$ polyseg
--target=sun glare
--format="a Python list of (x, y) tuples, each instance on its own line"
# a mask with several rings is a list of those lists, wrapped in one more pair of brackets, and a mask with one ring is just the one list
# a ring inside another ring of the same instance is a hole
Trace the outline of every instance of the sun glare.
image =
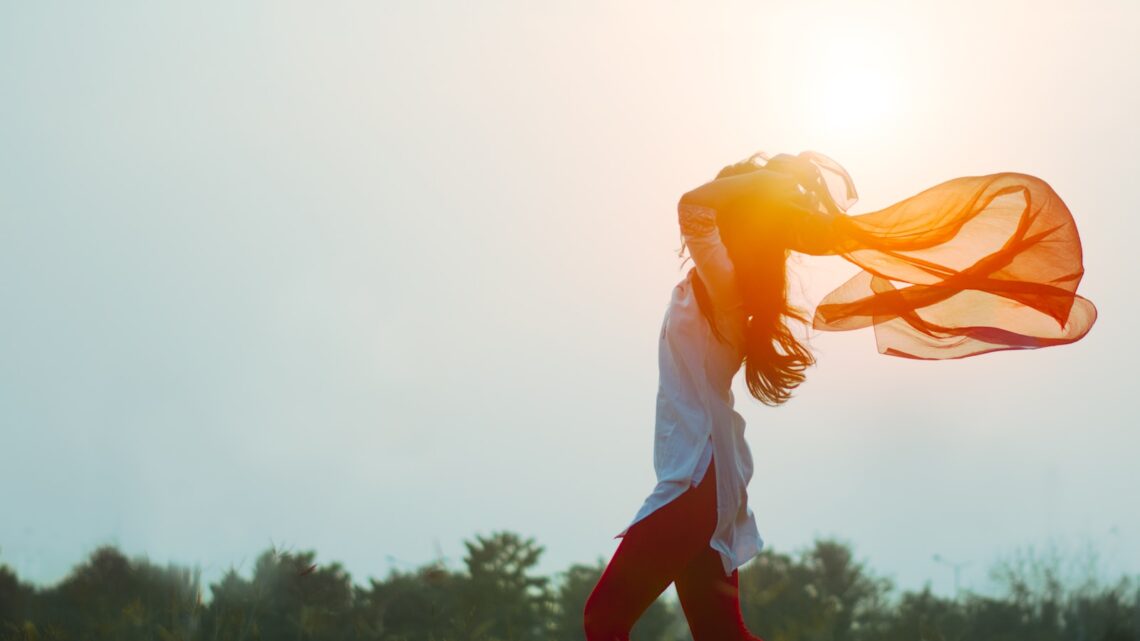
[(881, 133), (899, 113), (900, 89), (900, 68), (903, 62), (872, 40), (854, 38), (847, 34), (840, 33), (824, 39), (827, 44), (817, 50), (818, 59), (813, 64), (818, 74), (808, 95), (810, 103), (809, 112), (815, 125), (834, 136), (845, 137)]

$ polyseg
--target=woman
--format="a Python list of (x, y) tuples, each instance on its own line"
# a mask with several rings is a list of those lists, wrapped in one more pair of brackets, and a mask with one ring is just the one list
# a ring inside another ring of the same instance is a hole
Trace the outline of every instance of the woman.
[(584, 625), (588, 641), (626, 640), (635, 621), (672, 582), (695, 641), (757, 640), (744, 625), (739, 604), (738, 569), (763, 547), (745, 491), (754, 470), (741, 416), (735, 411), (731, 381), (743, 364), (749, 394), (773, 407), (787, 401), (815, 359), (790, 331), (787, 320), (808, 320), (787, 303), (786, 260), (790, 252), (840, 255), (865, 270), (825, 297), (815, 310), (813, 327), (829, 331), (874, 326), (880, 353), (920, 359), (962, 358), (998, 350), (1037, 348), (1080, 340), (1096, 320), (1095, 306), (1074, 293), (1083, 273), (1079, 238), (1069, 210), (1044, 181), (1024, 174), (1007, 173), (952, 179), (887, 208), (859, 216), (844, 215), (857, 196), (844, 168), (820, 153), (804, 152), (796, 156), (759, 154), (723, 169), (712, 181), (682, 195), (678, 207), (679, 225), (694, 266), (673, 290), (660, 333), (654, 464), (658, 483), (627, 528), (616, 536), (623, 539), (585, 604)]

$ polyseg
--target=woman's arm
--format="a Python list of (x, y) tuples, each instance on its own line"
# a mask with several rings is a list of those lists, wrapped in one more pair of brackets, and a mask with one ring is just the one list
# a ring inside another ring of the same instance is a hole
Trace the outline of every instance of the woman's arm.
[(715, 179), (685, 193), (681, 197), (682, 204), (706, 207), (725, 213), (746, 210), (756, 214), (763, 211), (782, 198), (786, 200), (798, 195), (795, 178), (787, 174), (758, 167), (754, 170), (743, 173), (737, 173)]
[(783, 172), (758, 168), (753, 171), (717, 178), (682, 195), (679, 205), (700, 207), (715, 210), (722, 220), (728, 217), (742, 217), (750, 219), (749, 223), (767, 230), (773, 242), (778, 242), (794, 251), (816, 255), (832, 254), (835, 241), (834, 214), (818, 211), (807, 194), (802, 192), (795, 177)]
[(701, 280), (704, 284), (714, 305), (719, 311), (727, 312), (742, 308), (743, 302), (737, 283), (733, 265), (723, 244), (716, 224), (717, 214), (716, 209), (682, 202), (678, 206), (678, 220), (685, 242)]

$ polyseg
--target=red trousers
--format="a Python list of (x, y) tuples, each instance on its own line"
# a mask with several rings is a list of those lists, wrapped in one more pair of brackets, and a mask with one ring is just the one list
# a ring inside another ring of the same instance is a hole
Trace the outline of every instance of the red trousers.
[(586, 602), (584, 613), (584, 625), (587, 641), (628, 641), (632, 625), (671, 583), (675, 583), (677, 593), (694, 641), (763, 641), (750, 633), (743, 622), (739, 601), (738, 571), (725, 576), (719, 553), (709, 546), (716, 523), (716, 489), (714, 460), (698, 486), (690, 488), (676, 499), (656, 510), (629, 528)]

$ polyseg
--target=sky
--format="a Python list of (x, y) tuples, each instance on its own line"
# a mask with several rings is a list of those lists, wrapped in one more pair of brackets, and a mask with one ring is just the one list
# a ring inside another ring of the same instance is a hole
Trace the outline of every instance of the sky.
[[(775, 409), (751, 400), (738, 376), (734, 389), (756, 467), (748, 497), (767, 547), (794, 554), (822, 536), (846, 541), (871, 570), (905, 588), (953, 593), (953, 570), (932, 555), (962, 564), (961, 587), (991, 591), (990, 566), (1025, 550), (1093, 551), (1105, 577), (1140, 573), (1140, 535), (1139, 410), (1132, 396), (1140, 347), (1127, 333), (1137, 315), (1134, 237), (1140, 236), (1133, 191), (1140, 135), (1138, 4), (1130, 2), (689, 2), (427, 2), (5, 3), (0, 9), (0, 563), (43, 586), (59, 580), (98, 545), (114, 544), (130, 555), (200, 567), (208, 583), (232, 567), (245, 572), (268, 546), (318, 551), (318, 562), (342, 562), (358, 582), (441, 560), (460, 569), (467, 539), (508, 529), (543, 544), (542, 574), (607, 558), (655, 482), (652, 461), (658, 331), (671, 288), (683, 275), (675, 206), (679, 195), (753, 152), (822, 151), (847, 167), (861, 195), (851, 214), (874, 211), (949, 178), (1012, 170), (1042, 176), (1070, 206), (1082, 238), (1086, 273), (1079, 292), (1096, 303), (1100, 318), (1085, 339), (1071, 345), (936, 363), (879, 355), (871, 331), (811, 334), (818, 361), (790, 403)], [(791, 262), (792, 299), (807, 306), (858, 270), (840, 258), (796, 257)]]

